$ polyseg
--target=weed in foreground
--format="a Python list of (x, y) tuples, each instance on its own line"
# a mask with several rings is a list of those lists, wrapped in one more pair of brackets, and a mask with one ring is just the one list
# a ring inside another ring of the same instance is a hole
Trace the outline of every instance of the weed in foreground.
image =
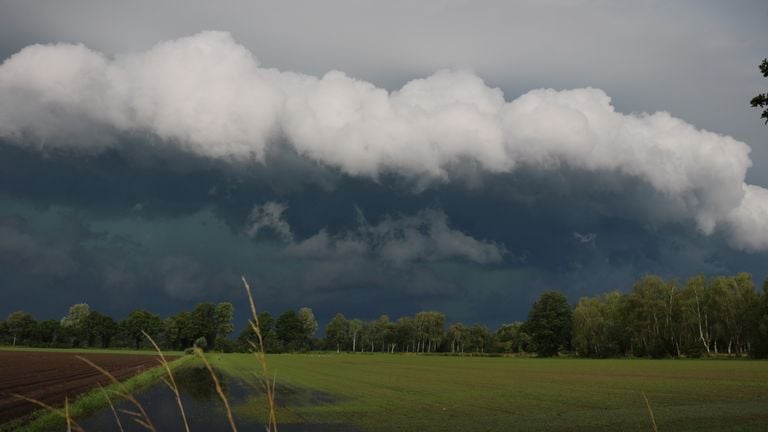
[[(159, 357), (159, 361), (166, 371), (168, 375), (168, 379), (162, 378), (163, 382), (167, 385), (174, 394), (184, 425), (186, 432), (190, 432), (190, 430), (184, 408), (181, 399), (179, 390), (169, 364), (162, 351), (154, 340), (149, 334), (142, 330), (144, 335), (151, 343), (157, 352)], [(119, 418), (118, 423), (119, 425)]]
[(67, 425), (67, 431), (75, 430), (79, 432), (85, 432), (85, 430), (76, 422), (70, 417), (68, 406), (68, 399), (65, 397), (65, 405), (64, 409), (58, 409), (41, 401), (22, 395), (15, 393), (11, 393), (10, 395), (17, 398), (37, 405), (63, 418)]
[(258, 316), (250, 287), (243, 275), (242, 279), (249, 301), (252, 315), (252, 319), (248, 322), (258, 339), (258, 347), (251, 342), (256, 357), (262, 368), (262, 376), (259, 378), (265, 389), (269, 405), (269, 420), (266, 428), (267, 432), (277, 432), (277, 425), (275, 411), (275, 395), (276, 375), (270, 381), (268, 368), (261, 329), (259, 322)]
[(643, 397), (645, 401), (650, 417), (652, 429), (653, 432), (658, 432), (657, 426), (655, 420), (654, 414), (649, 402), (649, 401), (645, 393), (646, 392), (642, 392)]

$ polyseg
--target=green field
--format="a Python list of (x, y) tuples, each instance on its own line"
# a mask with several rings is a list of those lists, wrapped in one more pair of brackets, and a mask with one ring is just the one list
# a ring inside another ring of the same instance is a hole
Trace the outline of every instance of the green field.
[[(504, 430), (593, 431), (598, 430), (651, 431), (650, 416), (641, 392), (647, 394), (660, 431), (763, 431), (768, 429), (768, 362), (737, 360), (609, 360), (455, 357), (437, 356), (340, 354), (336, 355), (272, 355), (268, 359), (271, 370), (277, 373), (278, 397), (286, 404), (278, 410), (278, 422), (341, 423), (372, 431), (415, 430), (424, 431), (467, 430)], [(256, 360), (247, 354), (213, 355), (209, 356), (216, 367), (255, 384)], [(266, 404), (264, 397), (254, 390), (254, 397), (245, 404), (234, 408), (240, 416), (263, 416)]]

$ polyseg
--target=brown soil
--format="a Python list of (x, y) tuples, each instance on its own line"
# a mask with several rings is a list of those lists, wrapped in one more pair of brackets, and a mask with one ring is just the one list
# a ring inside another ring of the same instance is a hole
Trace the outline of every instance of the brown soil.
[(159, 364), (156, 355), (120, 354), (37, 352), (0, 351), (0, 424), (29, 413), (39, 408), (35, 405), (11, 396), (10, 393), (17, 393), (56, 406), (63, 406), (65, 398), (71, 399), (98, 386), (97, 384), (106, 385), (110, 383), (110, 379), (74, 355), (81, 355), (110, 372), (117, 379), (122, 381)]

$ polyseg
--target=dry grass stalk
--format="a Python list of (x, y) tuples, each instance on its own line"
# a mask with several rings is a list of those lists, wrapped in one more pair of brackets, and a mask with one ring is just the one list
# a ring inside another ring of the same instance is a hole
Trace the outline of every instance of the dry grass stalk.
[(98, 386), (107, 401), (114, 416), (117, 425), (120, 432), (124, 432), (121, 422), (114, 406), (110, 398), (104, 389), (99, 383)]
[(237, 428), (230, 408), (228, 400), (220, 384), (220, 382), (217, 376), (213, 370), (210, 364), (207, 360), (203, 352), (200, 348), (195, 347), (194, 349), (195, 355), (199, 357), (203, 362), (211, 376), (214, 382), (216, 390), (221, 399), (225, 406), (226, 413), (232, 430), (233, 432), (237, 432)]
[(275, 392), (276, 376), (270, 382), (262, 334), (257, 312), (250, 287), (243, 275), (242, 279), (250, 304), (252, 315), (252, 320), (249, 320), (249, 324), (257, 336), (259, 344), (257, 348), (251, 341), (250, 343), (254, 348), (254, 353), (262, 368), (262, 373), (261, 380), (265, 388), (269, 405), (269, 420), (266, 428), (267, 432), (277, 432), (277, 424), (275, 410)]
[(654, 414), (651, 407), (648, 399), (645, 393), (646, 392), (642, 392), (646, 405), (650, 415), (652, 428), (653, 432), (658, 432), (657, 426), (655, 420)]
[(19, 394), (14, 393), (10, 393), (10, 395), (16, 398), (21, 399), (39, 406), (65, 419), (68, 426), (68, 430), (74, 429), (76, 431), (81, 432), (85, 432), (83, 428), (75, 421), (70, 417), (68, 410), (68, 402), (65, 398), (65, 410), (58, 409), (41, 401)]
[(165, 369), (170, 380), (163, 378), (163, 382), (169, 387), (174, 394), (179, 408), (186, 432), (190, 432), (188, 423), (183, 404), (180, 397), (180, 393), (173, 374), (171, 370), (168, 362), (158, 345), (151, 336), (142, 330), (142, 332), (146, 338), (150, 341), (160, 357), (159, 361)]
[(71, 432), (72, 431), (72, 427), (71, 418), (69, 414), (68, 401), (68, 397), (65, 397), (65, 416), (67, 424), (67, 432)]
[(131, 402), (138, 410), (139, 418), (134, 418), (133, 420), (147, 429), (153, 432), (157, 432), (157, 431), (143, 407), (130, 392), (126, 389), (125, 385), (114, 377), (111, 373), (84, 357), (77, 355), (75, 357), (88, 364), (110, 379), (117, 387), (121, 389), (117, 394)]

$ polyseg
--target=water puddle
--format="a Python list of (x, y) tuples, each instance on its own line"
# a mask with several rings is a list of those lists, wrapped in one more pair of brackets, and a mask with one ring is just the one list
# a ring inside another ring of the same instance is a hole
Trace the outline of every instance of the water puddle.
[[(219, 432), (231, 431), (221, 400), (216, 391), (213, 380), (205, 368), (183, 368), (176, 371), (174, 375), (178, 384), (183, 404), (190, 428), (194, 431)], [(134, 395), (144, 408), (159, 432), (184, 431), (184, 426), (173, 392), (161, 382)], [(282, 406), (308, 406), (326, 403), (335, 403), (339, 399), (327, 393), (295, 387), (278, 386), (278, 396), (283, 391), (283, 397), (276, 402)], [(246, 383), (222, 374), (216, 373), (231, 407), (235, 407), (259, 395), (259, 391)], [(78, 423), (87, 431), (100, 431), (119, 430), (112, 410), (107, 407), (84, 419), (79, 419)], [(329, 424), (279, 424), (279, 431), (296, 432), (309, 432), (354, 431), (355, 429), (343, 425)], [(122, 401), (115, 405), (123, 428), (125, 432), (146, 431), (144, 427), (133, 420), (133, 416), (122, 411), (135, 411), (135, 407), (128, 401)], [(241, 418), (234, 409), (234, 416), (236, 424), (240, 430), (264, 430), (263, 424), (250, 418)]]

